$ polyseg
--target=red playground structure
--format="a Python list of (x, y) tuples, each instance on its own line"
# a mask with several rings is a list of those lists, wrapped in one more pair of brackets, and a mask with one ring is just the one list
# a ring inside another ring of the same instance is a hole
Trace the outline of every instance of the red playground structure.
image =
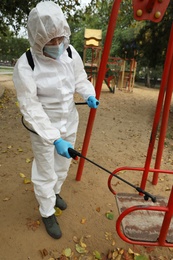
[[(133, 244), (151, 246), (156, 246), (173, 247), (173, 222), (172, 218), (173, 214), (173, 186), (168, 199), (163, 197), (157, 197), (156, 200), (148, 201), (149, 197), (139, 191), (145, 189), (146, 184), (149, 173), (153, 173), (152, 185), (157, 185), (159, 174), (173, 174), (173, 171), (165, 170), (160, 169), (162, 154), (163, 154), (164, 144), (167, 128), (173, 88), (173, 65), (173, 24), (172, 26), (167, 51), (161, 83), (153, 124), (144, 167), (122, 167), (118, 168), (112, 172), (108, 179), (108, 186), (110, 190), (115, 196), (120, 215), (119, 216), (116, 223), (116, 229), (118, 234), (125, 242)], [(168, 0), (133, 0), (134, 19), (139, 20), (149, 20), (153, 22), (160, 22), (164, 15), (170, 1)], [(95, 87), (96, 89), (96, 96), (99, 100), (102, 84), (105, 77), (106, 69), (113, 36), (121, 0), (115, 0), (113, 5), (102, 55)], [(113, 190), (111, 182), (113, 177), (117, 176), (117, 173), (124, 171), (142, 172), (142, 177), (140, 187), (138, 191), (139, 194), (117, 193)], [(77, 173), (76, 180), (80, 182), (88, 148), (93, 125), (96, 113), (96, 109), (91, 109), (86, 130), (85, 136)], [(150, 167), (159, 124), (160, 124), (159, 136), (156, 154), (155, 164), (153, 168)]]

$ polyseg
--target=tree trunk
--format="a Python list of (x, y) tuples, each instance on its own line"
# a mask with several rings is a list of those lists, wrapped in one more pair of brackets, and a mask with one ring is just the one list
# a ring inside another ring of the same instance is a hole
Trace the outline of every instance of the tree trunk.
[(145, 86), (149, 87), (149, 89), (151, 85), (150, 80), (150, 75), (149, 68), (146, 72), (145, 79)]

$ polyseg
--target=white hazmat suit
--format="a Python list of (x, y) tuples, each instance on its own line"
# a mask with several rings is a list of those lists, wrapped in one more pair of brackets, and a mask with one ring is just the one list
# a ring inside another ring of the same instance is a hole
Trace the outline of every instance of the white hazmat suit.
[(34, 185), (34, 192), (39, 204), (40, 215), (45, 218), (51, 216), (55, 212), (54, 208), (56, 198), (55, 194), (59, 194), (63, 183), (66, 179), (71, 160), (61, 156), (55, 151), (54, 141), (61, 138), (73, 144), (74, 146), (78, 124), (78, 113), (76, 109), (73, 97), (75, 92), (80, 94), (86, 102), (89, 96), (95, 96), (95, 91), (91, 82), (87, 80), (87, 76), (84, 70), (83, 64), (81, 59), (74, 47), (70, 45), (72, 55), (71, 59), (65, 49), (63, 53), (57, 60), (44, 56), (43, 51), (44, 45), (54, 38), (64, 36), (65, 40), (65, 46), (67, 49), (70, 33), (70, 29), (60, 7), (56, 4), (50, 1), (45, 1), (38, 4), (30, 13), (28, 19), (28, 36), (31, 48), (32, 57), (35, 66), (33, 71), (29, 65), (25, 53), (20, 57), (15, 66), (14, 70), (13, 79), (16, 90), (21, 112), (25, 120), (29, 125), (38, 135), (31, 133), (31, 140), (34, 156), (32, 167), (32, 181)]

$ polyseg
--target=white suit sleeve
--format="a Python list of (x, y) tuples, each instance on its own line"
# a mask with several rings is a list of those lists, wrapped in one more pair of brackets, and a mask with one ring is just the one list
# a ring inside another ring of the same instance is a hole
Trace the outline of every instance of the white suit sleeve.
[(33, 72), (27, 62), (25, 53), (23, 54), (16, 64), (14, 69), (13, 78), (14, 83), (17, 94), (17, 97), (19, 102), (21, 113), (23, 114), (24, 118), (29, 125), (33, 128), (34, 131), (48, 143), (52, 144), (55, 140), (60, 138), (60, 134), (59, 130), (52, 126), (52, 125), (47, 115), (44, 111), (42, 105), (39, 101), (38, 97), (37, 96), (37, 87), (33, 78)]
[(89, 96), (94, 96), (95, 98), (95, 91), (94, 87), (91, 82), (87, 79), (87, 75), (84, 69), (83, 61), (78, 53), (74, 48), (74, 47), (70, 45), (70, 47), (72, 51), (72, 58), (74, 63), (75, 79), (75, 91), (83, 97), (86, 102)]

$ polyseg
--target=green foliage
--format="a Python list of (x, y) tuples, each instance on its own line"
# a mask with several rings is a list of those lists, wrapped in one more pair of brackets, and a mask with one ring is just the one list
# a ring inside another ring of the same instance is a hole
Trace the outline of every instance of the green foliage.
[(9, 61), (15, 60), (20, 57), (22, 53), (26, 51), (26, 50), (29, 46), (29, 42), (25, 39), (24, 38), (20, 38), (14, 37), (12, 33), (8, 31), (6, 31), (6, 36), (0, 34), (0, 60)]
[(149, 258), (147, 256), (143, 255), (137, 255), (139, 256), (135, 256), (134, 260), (149, 260)]
[[(136, 40), (138, 48), (138, 53), (137, 60), (138, 64), (137, 71), (137, 76), (141, 75), (141, 69), (143, 67), (144, 77), (153, 79), (151, 86), (156, 84), (156, 79), (162, 77), (163, 67), (164, 66), (167, 49), (172, 24), (173, 2), (170, 3), (161, 22), (155, 23), (148, 21), (143, 22), (143, 27), (140, 28), (136, 37)], [(147, 81), (146, 85), (150, 88), (150, 81)]]
[(105, 35), (106, 37), (107, 28), (111, 11), (113, 0), (102, 1), (100, 0), (94, 0), (83, 9), (85, 10), (79, 9), (75, 14), (75, 19), (74, 16), (69, 16), (68, 19), (72, 34), (71, 38), (71, 42), (78, 51), (80, 53), (81, 57), (83, 56), (84, 42), (84, 34), (85, 28), (92, 29), (98, 29), (102, 30), (102, 46), (104, 45)]
[[(21, 27), (26, 27), (27, 19), (28, 15), (32, 8), (36, 6), (36, 4), (41, 0), (29, 0), (25, 1), (21, 0), (1, 0), (0, 21), (0, 60), (8, 60), (17, 59), (29, 46), (27, 39), (14, 37), (14, 33), (17, 35)], [(68, 17), (72, 17), (72, 13), (76, 13), (76, 6), (79, 6), (80, 4), (78, 0), (54, 0), (54, 2), (59, 4), (62, 8), (67, 18)], [(9, 28), (13, 29), (13, 33), (9, 31)]]
[[(150, 76), (154, 78), (161, 77), (163, 67), (172, 23), (173, 3), (171, 0), (167, 10), (161, 22), (155, 23), (148, 21), (135, 21), (133, 17), (133, 9), (131, 0), (122, 1), (120, 7), (119, 13), (117, 18), (115, 31), (110, 52), (110, 56), (114, 57), (129, 58), (135, 57), (138, 65), (137, 69), (141, 74), (141, 71), (150, 73)], [(84, 32), (85, 28), (102, 30), (102, 47), (104, 44), (108, 25), (112, 7), (114, 1), (112, 0), (103, 1), (99, 0), (93, 0), (86, 7), (82, 8), (80, 4), (80, 0), (54, 0), (55, 3), (59, 3), (63, 10), (70, 26), (72, 34), (71, 37), (71, 42), (78, 51), (82, 57), (83, 56), (84, 42)], [(13, 34), (9, 31), (9, 25), (14, 28), (14, 33), (17, 34), (21, 26), (26, 26), (27, 16), (30, 11), (40, 0), (32, 0), (28, 1), (18, 0), (1, 0), (0, 25), (0, 58), (7, 59), (19, 57), (22, 52), (24, 52), (29, 45), (26, 39), (15, 38)]]
[[(28, 15), (32, 8), (33, 8), (37, 5), (36, 4), (40, 2), (40, 0), (25, 0), (27, 1), (19, 0), (1, 0), (0, 21), (0, 32), (3, 33), (4, 31), (4, 27), (12, 26), (15, 32), (17, 33), (20, 29), (21, 26), (26, 26), (27, 18)], [(64, 12), (67, 17), (73, 12), (75, 12), (77, 6), (81, 5), (80, 4), (79, 0), (67, 0), (69, 1), (63, 0), (54, 0), (54, 2), (59, 4), (62, 8)]]
[(137, 40), (139, 44), (139, 59), (141, 63), (141, 65), (146, 66), (153, 68), (157, 65), (163, 65), (164, 63), (167, 47), (172, 23), (173, 3), (171, 3), (164, 16), (161, 22), (159, 23), (153, 23), (149, 21), (146, 21), (145, 25), (140, 31), (137, 37)]

